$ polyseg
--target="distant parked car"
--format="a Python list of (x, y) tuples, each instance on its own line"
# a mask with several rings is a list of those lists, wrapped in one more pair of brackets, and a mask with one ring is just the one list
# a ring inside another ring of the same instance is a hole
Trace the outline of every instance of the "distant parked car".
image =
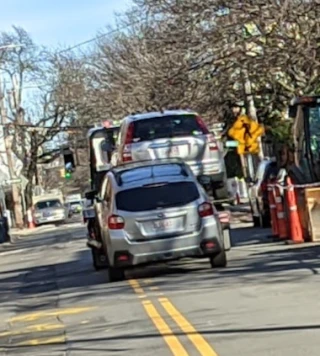
[(33, 216), (34, 220), (36, 226), (49, 223), (64, 223), (68, 216), (68, 212), (66, 207), (62, 203), (59, 199), (50, 199), (46, 200), (42, 200), (37, 202), (34, 206)]
[(70, 206), (70, 208), (73, 214), (78, 214), (82, 213), (83, 207), (84, 205), (83, 200), (78, 200), (80, 201), (71, 201), (69, 202)]

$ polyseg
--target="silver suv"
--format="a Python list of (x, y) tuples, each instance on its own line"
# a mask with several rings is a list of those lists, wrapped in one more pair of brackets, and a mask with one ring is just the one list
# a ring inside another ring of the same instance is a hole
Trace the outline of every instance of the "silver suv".
[(210, 201), (208, 196), (188, 166), (182, 160), (151, 160), (125, 164), (112, 169), (107, 173), (101, 188), (96, 207), (96, 215), (100, 227), (103, 249), (107, 257), (109, 276), (110, 281), (120, 280), (124, 278), (124, 269), (132, 266), (166, 260), (177, 259), (185, 257), (209, 257), (212, 267), (223, 267), (227, 264), (222, 227), (216, 210)]
[(219, 149), (217, 142), (213, 135), (209, 131), (206, 125), (198, 114), (192, 111), (178, 110), (172, 111), (152, 112), (125, 117), (122, 122), (118, 139), (116, 150), (112, 159), (112, 164), (116, 165), (128, 162), (152, 159), (180, 158), (188, 164), (195, 175), (202, 181), (210, 183), (213, 190), (214, 199), (227, 199), (228, 195), (226, 170), (223, 156), (223, 152)]

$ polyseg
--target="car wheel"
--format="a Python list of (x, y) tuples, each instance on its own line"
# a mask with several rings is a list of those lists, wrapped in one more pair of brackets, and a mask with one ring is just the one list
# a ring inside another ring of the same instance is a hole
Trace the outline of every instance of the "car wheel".
[(260, 216), (253, 216), (253, 223), (254, 227), (261, 227), (261, 221)]
[[(262, 219), (260, 210), (259, 205), (257, 199), (256, 201), (256, 208), (259, 215), (257, 216), (253, 216), (253, 221), (254, 227), (262, 227)], [(253, 208), (252, 211), (253, 213)]]
[(91, 248), (92, 252), (93, 265), (96, 271), (103, 270), (101, 269), (106, 269), (108, 266), (107, 260), (105, 256), (105, 255), (95, 248)]
[(222, 267), (226, 267), (227, 265), (227, 258), (226, 253), (224, 250), (219, 253), (219, 254), (211, 256), (210, 257), (210, 263), (212, 268)]
[(269, 214), (267, 213), (265, 213), (261, 215), (261, 224), (262, 228), (270, 228), (271, 226), (271, 218)]
[(108, 272), (109, 282), (114, 282), (123, 281), (125, 278), (125, 271), (122, 269), (108, 266)]

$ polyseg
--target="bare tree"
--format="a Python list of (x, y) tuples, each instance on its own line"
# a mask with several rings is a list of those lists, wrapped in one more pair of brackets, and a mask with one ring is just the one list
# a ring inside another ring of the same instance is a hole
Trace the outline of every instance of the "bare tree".
[(181, 1), (177, 0), (135, 0), (138, 6), (121, 19), (130, 27), (125, 34), (120, 34), (99, 43), (97, 52), (93, 54), (93, 72), (96, 79), (95, 88), (100, 88), (110, 98), (112, 110), (122, 111), (164, 105), (173, 102), (180, 105), (185, 103), (201, 111), (209, 119), (221, 118), (224, 112), (224, 108), (230, 101), (248, 99), (245, 90), (246, 84), (250, 83), (250, 91), (260, 116), (272, 120), (280, 117), (290, 98), (294, 95), (318, 91), (317, 79), (319, 68), (317, 39), (319, 35), (317, 21), (319, 17), (319, 3), (315, 1), (243, 1), (202, 0), (198, 1), (190, 0)]
[[(22, 174), (29, 180), (25, 191), (27, 207), (31, 206), (33, 188), (36, 181), (37, 163), (40, 150), (46, 142), (51, 141), (59, 132), (62, 125), (66, 123), (71, 123), (74, 117), (76, 104), (73, 99), (74, 93), (80, 86), (70, 85), (74, 79), (72, 70), (65, 58), (45, 50), (35, 45), (28, 34), (23, 29), (15, 27), (11, 33), (2, 33), (0, 37), (0, 45), (17, 44), (22, 46), (7, 52), (2, 57), (2, 64), (1, 69), (5, 72), (6, 86), (6, 97), (5, 104), (6, 108), (7, 132), (11, 127), (12, 149), (15, 155), (22, 163)], [(16, 220), (22, 220), (20, 215), (16, 211)]]

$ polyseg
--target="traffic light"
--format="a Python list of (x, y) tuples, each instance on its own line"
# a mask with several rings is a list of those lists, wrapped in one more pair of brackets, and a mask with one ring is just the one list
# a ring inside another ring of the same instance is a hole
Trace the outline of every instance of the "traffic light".
[(69, 180), (70, 179), (72, 178), (72, 173), (68, 171), (65, 173), (65, 179)]
[(64, 164), (67, 170), (74, 169), (75, 167), (75, 162), (74, 158), (73, 153), (69, 148), (64, 148), (62, 154), (63, 154)]
[(64, 167), (63, 172), (64, 172), (63, 177), (68, 180), (69, 180), (72, 178), (72, 174), (74, 171), (75, 167), (75, 163), (73, 153), (69, 148), (64, 148), (62, 151), (64, 163)]
[(63, 169), (60, 169), (60, 177), (63, 178), (67, 179), (68, 180), (72, 178), (72, 171), (65, 168), (61, 168)]

